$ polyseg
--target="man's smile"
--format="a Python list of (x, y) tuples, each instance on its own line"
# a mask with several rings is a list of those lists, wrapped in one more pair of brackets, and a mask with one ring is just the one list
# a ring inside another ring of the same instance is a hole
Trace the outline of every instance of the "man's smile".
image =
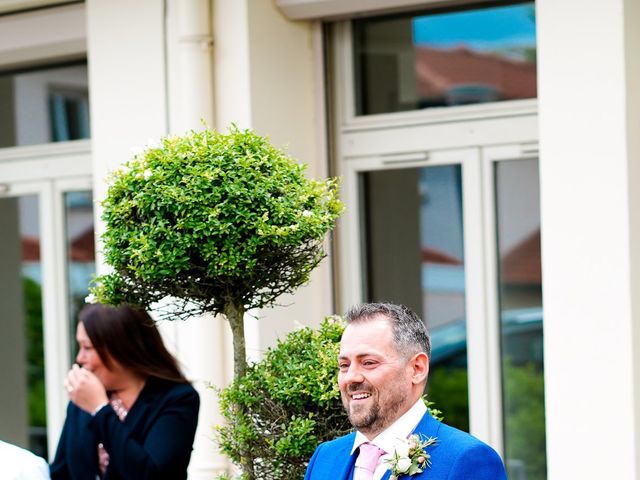
[(363, 400), (368, 398), (372, 396), (370, 393), (365, 393), (360, 393), (350, 394), (351, 399), (355, 401)]

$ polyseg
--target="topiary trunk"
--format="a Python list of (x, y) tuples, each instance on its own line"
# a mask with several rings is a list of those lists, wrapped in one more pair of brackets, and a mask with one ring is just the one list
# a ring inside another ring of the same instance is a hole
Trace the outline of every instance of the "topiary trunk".
[[(233, 340), (234, 360), (234, 379), (243, 378), (246, 374), (247, 368), (246, 351), (246, 347), (244, 331), (244, 317), (245, 309), (241, 301), (228, 301), (224, 307), (224, 314), (228, 321), (231, 328)], [(254, 465), (254, 458), (251, 450), (247, 450), (242, 452), (240, 464), (244, 474), (248, 480), (256, 480)], [(243, 405), (235, 404), (233, 408), (238, 417), (244, 417), (248, 415), (247, 408)]]

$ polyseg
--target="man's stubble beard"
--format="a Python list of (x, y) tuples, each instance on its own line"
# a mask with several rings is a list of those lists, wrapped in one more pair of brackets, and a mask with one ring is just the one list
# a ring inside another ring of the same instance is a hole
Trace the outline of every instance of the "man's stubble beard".
[(382, 411), (381, 403), (379, 397), (375, 399), (373, 403), (366, 412), (361, 411), (367, 407), (356, 407), (355, 411), (348, 407), (347, 403), (343, 400), (343, 404), (347, 413), (349, 420), (353, 427), (362, 433), (367, 434), (372, 432), (379, 433), (396, 420), (395, 418), (391, 419), (389, 416), (398, 411), (400, 406), (406, 401), (406, 395), (402, 394), (397, 398), (392, 398), (384, 411)]

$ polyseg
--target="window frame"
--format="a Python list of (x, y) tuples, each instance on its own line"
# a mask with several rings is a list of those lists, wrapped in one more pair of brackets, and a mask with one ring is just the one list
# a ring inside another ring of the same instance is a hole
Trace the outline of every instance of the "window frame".
[(427, 109), (366, 115), (356, 115), (355, 100), (355, 78), (352, 35), (352, 21), (341, 21), (333, 24), (334, 31), (332, 35), (333, 45), (333, 51), (337, 53), (335, 60), (336, 88), (336, 104), (338, 116), (342, 128), (349, 131), (359, 131), (376, 128), (435, 124), (449, 122), (472, 121), (478, 119), (493, 117), (530, 115), (537, 113), (537, 98), (445, 107), (436, 107)]

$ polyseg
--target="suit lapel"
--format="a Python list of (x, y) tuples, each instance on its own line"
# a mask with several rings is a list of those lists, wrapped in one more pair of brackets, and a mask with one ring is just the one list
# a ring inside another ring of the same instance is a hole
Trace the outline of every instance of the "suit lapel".
[(423, 435), (427, 437), (437, 437), (441, 422), (435, 419), (427, 412), (422, 418), (412, 433), (413, 434), (419, 434)]
[(145, 428), (139, 425), (142, 420), (149, 420), (149, 409), (154, 406), (154, 402), (158, 395), (158, 390), (159, 386), (157, 380), (150, 376), (131, 409), (127, 415), (125, 422), (131, 432), (137, 432), (142, 430)]
[[(416, 427), (410, 434), (419, 434), (426, 437), (436, 437), (441, 423), (435, 419), (427, 412), (422, 418)], [(388, 480), (391, 475), (391, 471), (389, 468), (383, 476), (381, 480)], [(416, 476), (416, 478), (420, 478), (423, 475), (428, 474), (428, 467), (423, 473)], [(407, 477), (401, 474), (400, 479), (408, 478), (407, 479), (414, 477)]]
[[(413, 434), (419, 434), (425, 437), (433, 437), (437, 438), (441, 423), (440, 421), (435, 419), (427, 411), (412, 433)], [(424, 472), (416, 476), (416, 480), (423, 477), (430, 478), (430, 469), (428, 466), (424, 471)], [(437, 442), (434, 447), (437, 447)]]
[(350, 441), (343, 443), (342, 451), (337, 454), (336, 458), (346, 458), (346, 461), (342, 464), (341, 468), (337, 472), (337, 479), (342, 480), (349, 480), (353, 478), (354, 467), (357, 454), (355, 451), (352, 455), (350, 452), (355, 438), (355, 433), (349, 436)]
[(347, 435), (327, 444), (327, 448), (320, 453), (320, 458), (316, 463), (314, 474), (312, 478), (338, 480), (348, 480), (352, 479), (354, 466), (357, 453), (351, 454), (351, 450), (354, 444), (355, 431)]

